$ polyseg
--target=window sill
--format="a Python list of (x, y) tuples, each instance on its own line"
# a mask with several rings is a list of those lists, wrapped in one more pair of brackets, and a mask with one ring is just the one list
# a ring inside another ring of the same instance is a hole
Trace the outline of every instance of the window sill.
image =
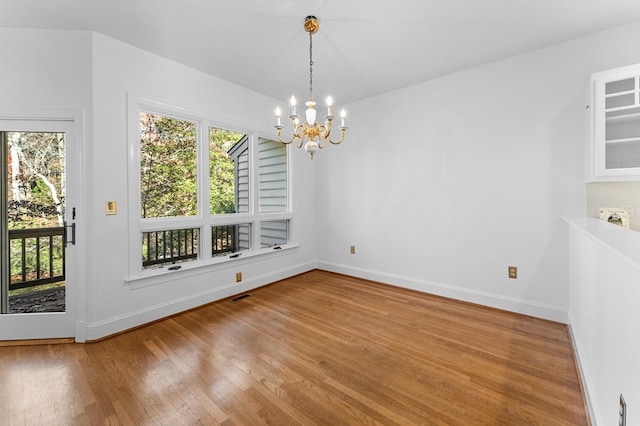
[[(257, 258), (268, 258), (281, 256), (287, 254), (291, 254), (292, 250), (298, 248), (299, 244), (288, 244), (252, 251), (242, 251), (240, 256), (234, 257), (238, 253), (225, 256), (216, 257), (212, 258), (205, 262), (200, 260), (173, 265), (168, 265), (164, 267), (144, 272), (138, 275), (128, 277), (125, 282), (129, 284), (131, 289), (136, 289), (194, 276), (211, 273), (212, 272), (237, 267), (239, 263), (246, 263), (257, 260)], [(168, 268), (179, 266), (180, 268), (172, 270)]]

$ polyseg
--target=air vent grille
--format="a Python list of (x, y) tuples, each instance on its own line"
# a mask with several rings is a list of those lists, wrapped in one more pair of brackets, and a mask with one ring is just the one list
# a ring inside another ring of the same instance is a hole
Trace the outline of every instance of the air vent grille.
[(247, 298), (251, 296), (250, 294), (242, 294), (244, 295), (239, 295), (234, 297), (229, 300), (232, 302), (236, 302), (243, 299)]

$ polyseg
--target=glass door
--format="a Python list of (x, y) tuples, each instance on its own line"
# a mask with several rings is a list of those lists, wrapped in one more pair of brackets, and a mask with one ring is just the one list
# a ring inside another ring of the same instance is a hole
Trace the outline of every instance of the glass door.
[(67, 151), (73, 135), (73, 121), (13, 121), (0, 120), (0, 211), (2, 218), (0, 227), (2, 275), (0, 279), (0, 325), (0, 340), (74, 337), (73, 297), (70, 291), (73, 287), (73, 277), (69, 273), (75, 241), (75, 208), (69, 206), (70, 196), (68, 184), (70, 173)]

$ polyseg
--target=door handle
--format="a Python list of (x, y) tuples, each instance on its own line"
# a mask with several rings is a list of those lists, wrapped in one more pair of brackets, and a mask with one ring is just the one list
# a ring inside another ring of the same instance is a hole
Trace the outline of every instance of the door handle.
[[(70, 242), (71, 244), (75, 245), (76, 243), (76, 224), (77, 223), (73, 222), (69, 226), (65, 220), (64, 225), (64, 243), (66, 248)], [(71, 240), (68, 239), (68, 233), (67, 229), (71, 227)]]

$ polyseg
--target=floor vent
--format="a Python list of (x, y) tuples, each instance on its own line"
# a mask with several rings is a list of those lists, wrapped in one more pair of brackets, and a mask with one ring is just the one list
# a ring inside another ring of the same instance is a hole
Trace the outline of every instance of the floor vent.
[(232, 302), (235, 302), (246, 298), (251, 296), (249, 295), (251, 294), (244, 294), (235, 297), (229, 300)]

